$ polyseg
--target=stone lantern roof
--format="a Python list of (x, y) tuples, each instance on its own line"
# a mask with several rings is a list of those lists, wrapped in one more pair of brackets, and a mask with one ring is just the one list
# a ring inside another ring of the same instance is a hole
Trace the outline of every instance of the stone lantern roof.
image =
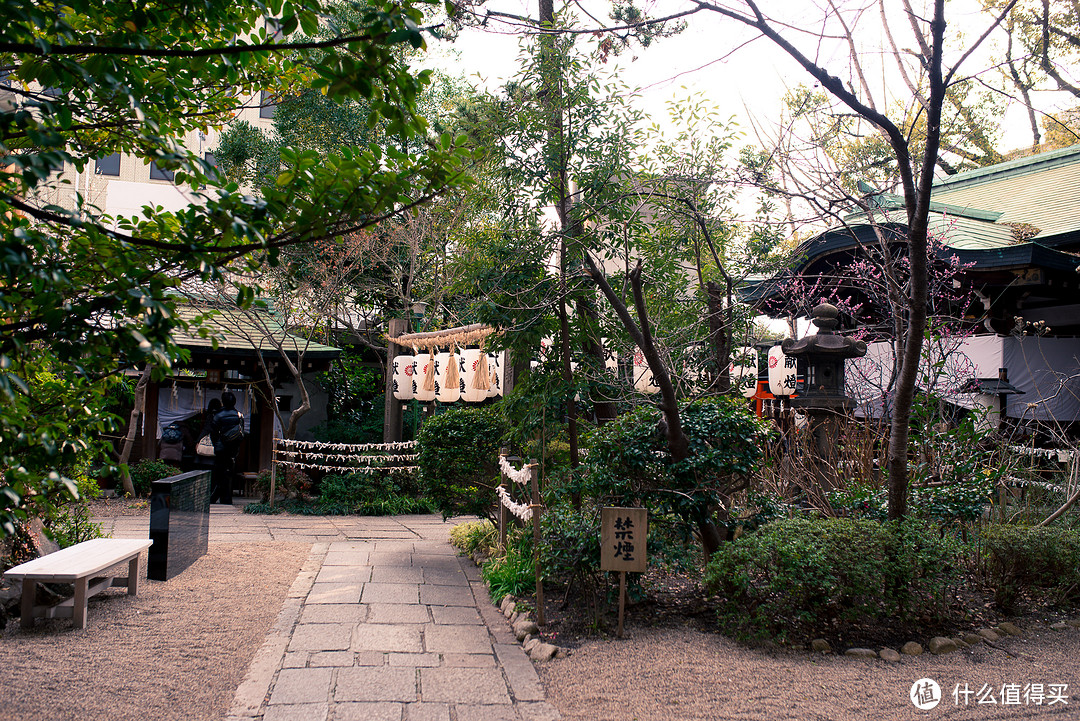
[(782, 350), (786, 355), (798, 357), (803, 356), (807, 357), (820, 356), (832, 359), (842, 359), (862, 357), (868, 352), (865, 341), (853, 339), (833, 333), (838, 324), (838, 309), (831, 304), (824, 303), (814, 307), (812, 321), (818, 328), (817, 334), (805, 336), (800, 340), (785, 339), (782, 344)]

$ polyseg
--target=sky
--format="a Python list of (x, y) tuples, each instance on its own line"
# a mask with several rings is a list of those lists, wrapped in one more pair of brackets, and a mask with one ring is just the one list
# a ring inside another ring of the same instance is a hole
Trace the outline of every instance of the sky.
[[(743, 132), (752, 137), (751, 116), (759, 125), (767, 126), (779, 116), (782, 95), (790, 88), (814, 82), (806, 72), (772, 43), (710, 12), (688, 17), (688, 27), (680, 35), (655, 42), (650, 48), (625, 52), (608, 64), (622, 68), (624, 82), (642, 89), (640, 107), (657, 122), (668, 123), (666, 104), (674, 98), (700, 93), (720, 108), (723, 115), (736, 115)], [(451, 48), (435, 48), (429, 63), (451, 72), (462, 72), (473, 84), (494, 91), (516, 73), (519, 42), (511, 27), (492, 21), (487, 30), (465, 29)], [(819, 14), (812, 0), (764, 0), (763, 6), (781, 8), (794, 27), (786, 31), (805, 52), (816, 52), (827, 67), (839, 67), (848, 50), (841, 42), (830, 45), (811, 43)], [(988, 20), (970, 0), (954, 0), (949, 3), (949, 35), (963, 31), (969, 37), (981, 34)], [(1002, 144), (1006, 150), (1031, 143), (1025, 112), (1013, 103), (1006, 112), (1006, 128)], [(871, 11), (861, 17), (855, 34), (869, 38), (868, 47), (884, 46), (876, 7), (870, 2)], [(484, 7), (507, 13), (536, 17), (536, 0), (490, 0)], [(657, 2), (647, 11), (654, 17), (685, 9), (690, 3), (677, 1)], [(910, 46), (911, 32), (903, 18), (892, 19), (894, 36), (901, 47)], [(599, 20), (608, 20), (606, 3), (585, 0), (587, 9)], [(964, 71), (984, 70), (988, 63), (985, 53), (965, 61)], [(900, 88), (900, 79), (883, 70), (880, 77), (869, 82)], [(899, 7), (899, 3), (889, 1), (887, 7)], [(898, 96), (908, 96), (905, 87)]]

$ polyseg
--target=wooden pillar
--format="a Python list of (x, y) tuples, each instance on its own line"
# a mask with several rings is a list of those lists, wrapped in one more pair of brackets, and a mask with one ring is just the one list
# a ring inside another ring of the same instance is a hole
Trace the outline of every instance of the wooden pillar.
[[(392, 342), (388, 342), (387, 349), (387, 358), (385, 374), (385, 402), (383, 443), (400, 442), (402, 435), (402, 422), (401, 401), (395, 398), (393, 392), (393, 360), (400, 352), (399, 346)], [(406, 319), (389, 319), (388, 338), (395, 338), (405, 333), (408, 327)]]
[(539, 467), (536, 459), (532, 459), (529, 464), (531, 493), (531, 502), (533, 529), (533, 555), (535, 576), (537, 624), (541, 626), (545, 625), (545, 604), (542, 578), (541, 559), (542, 532), (541, 525), (541, 517), (542, 507), (539, 492)]
[(271, 467), (273, 458), (274, 426), (275, 410), (272, 404), (276, 403), (275, 393), (273, 387), (263, 383), (260, 391), (252, 394), (259, 406), (258, 416), (260, 420), (259, 429), (251, 428), (252, 434), (258, 434), (258, 450), (257, 467), (251, 470), (258, 472)]

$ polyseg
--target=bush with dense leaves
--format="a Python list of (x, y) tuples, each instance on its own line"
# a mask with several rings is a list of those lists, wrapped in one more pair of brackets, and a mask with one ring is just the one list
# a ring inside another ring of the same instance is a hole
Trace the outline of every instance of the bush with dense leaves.
[(182, 473), (180, 469), (163, 461), (155, 459), (143, 459), (130, 468), (130, 474), (136, 495), (145, 496), (149, 494), (151, 489), (151, 484), (155, 481)]
[(982, 532), (982, 545), (986, 560), (987, 578), (994, 590), (996, 603), (1008, 612), (1017, 611), (1024, 601), (1036, 598), (1054, 606), (1066, 606), (1080, 601), (1080, 531), (1068, 528), (1009, 525), (991, 525)]
[(533, 557), (533, 545), (531, 532), (526, 529), (516, 529), (509, 534), (504, 554), (493, 556), (481, 566), (481, 575), (488, 586), (490, 597), (495, 603), (499, 603), (507, 595), (521, 597), (529, 594), (535, 590), (535, 567)]
[(798, 518), (775, 521), (722, 547), (707, 564), (704, 577), (709, 591), (720, 596), (719, 621), (723, 630), (742, 638), (769, 638), (798, 641), (845, 623), (877, 623), (893, 620), (905, 621), (920, 617), (939, 618), (944, 611), (947, 591), (957, 578), (957, 550), (950, 539), (941, 537), (933, 528), (913, 521), (884, 524), (867, 520)]
[(317, 503), (326, 515), (390, 515), (431, 513), (437, 510), (431, 502), (420, 496), (418, 484), (406, 473), (385, 472), (325, 476), (320, 483), (320, 496)]
[(583, 494), (604, 505), (649, 507), (651, 512), (674, 514), (688, 522), (712, 515), (716, 509), (727, 506), (730, 495), (747, 487), (767, 441), (767, 427), (748, 410), (742, 399), (718, 398), (687, 403), (681, 410), (681, 418), (689, 446), (687, 458), (677, 463), (671, 458), (659, 411), (652, 407), (644, 407), (623, 415), (598, 429), (593, 435), (584, 475)]
[(445, 519), (457, 515), (476, 515), (496, 521), (496, 488), (499, 482), (498, 455), (506, 430), (506, 422), (497, 407), (482, 408), (457, 408), (427, 420), (418, 433), (418, 453), (417, 464), (426, 497), (433, 501)]
[(486, 519), (472, 522), (458, 523), (450, 529), (450, 541), (452, 545), (466, 555), (471, 555), (478, 550), (482, 553), (489, 555), (498, 543), (498, 531), (494, 524)]

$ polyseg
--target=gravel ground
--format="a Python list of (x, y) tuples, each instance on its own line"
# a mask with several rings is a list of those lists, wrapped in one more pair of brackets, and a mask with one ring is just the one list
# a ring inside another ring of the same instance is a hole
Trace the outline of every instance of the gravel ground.
[(145, 553), (139, 596), (127, 597), (125, 589), (113, 588), (91, 599), (86, 630), (73, 630), (69, 620), (39, 620), (34, 629), (22, 630), (16, 620), (0, 633), (0, 716), (6, 721), (52, 721), (60, 719), (134, 721), (222, 719), (229, 710), (235, 690), (281, 609), (286, 593), (311, 549), (308, 544), (254, 543), (210, 544), (209, 553), (169, 582), (145, 580)]
[[(859, 660), (847, 657), (811, 655), (805, 651), (767, 651), (748, 648), (718, 636), (687, 629), (657, 628), (630, 628), (625, 639), (590, 640), (567, 657), (537, 666), (550, 702), (558, 708), (565, 721), (634, 721), (727, 719), (863, 721), (867, 719), (980, 719), (1080, 718), (1080, 631), (1028, 630), (1023, 638), (1003, 639), (997, 643), (1018, 658), (984, 645), (942, 656), (906, 657), (898, 663)], [(1000, 705), (1002, 684), (1068, 683), (1068, 704), (1042, 705)], [(914, 682), (927, 676), (940, 684), (944, 698), (934, 710), (917, 710), (907, 697)], [(973, 694), (967, 707), (953, 701), (953, 687), (964, 684), (977, 693), (985, 683), (992, 687), (999, 705), (979, 704)]]

